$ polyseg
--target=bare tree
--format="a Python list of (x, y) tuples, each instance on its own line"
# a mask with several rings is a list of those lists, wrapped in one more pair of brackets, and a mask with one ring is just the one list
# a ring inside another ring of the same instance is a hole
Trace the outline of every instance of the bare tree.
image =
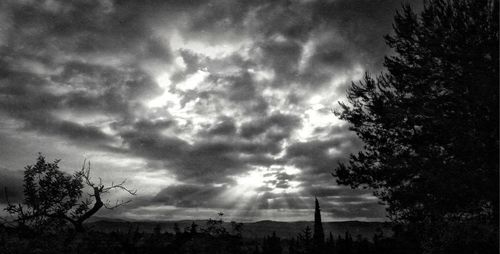
[[(84, 161), (81, 169), (72, 175), (60, 171), (58, 166), (59, 160), (52, 162), (46, 162), (44, 157), (40, 154), (35, 165), (25, 166), (24, 179), (24, 200), (22, 204), (12, 204), (8, 201), (8, 206), (4, 209), (9, 213), (16, 216), (15, 220), (19, 226), (31, 229), (37, 231), (43, 231), (69, 222), (74, 227), (75, 231), (80, 232), (84, 231), (83, 223), (88, 219), (99, 211), (103, 207), (109, 209), (114, 209), (132, 201), (130, 200), (118, 200), (112, 204), (108, 201), (103, 201), (102, 196), (114, 190), (120, 190), (132, 195), (136, 195), (136, 190), (131, 190), (125, 187), (126, 179), (117, 184), (112, 183), (108, 186), (104, 185), (101, 178), (98, 178), (98, 182), (94, 182), (91, 177), (90, 162)], [(90, 188), (90, 192), (85, 191)]]

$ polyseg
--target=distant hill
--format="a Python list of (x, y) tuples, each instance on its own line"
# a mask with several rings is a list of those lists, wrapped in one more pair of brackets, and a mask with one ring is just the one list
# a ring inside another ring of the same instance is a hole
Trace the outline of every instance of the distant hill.
[[(152, 232), (154, 227), (159, 225), (163, 232), (173, 232), (175, 222), (181, 230), (189, 227), (193, 221), (192, 220), (172, 221), (132, 221), (103, 219), (98, 218), (86, 224), (94, 230), (107, 232), (114, 231), (126, 231), (137, 228), (141, 231), (148, 232)], [(243, 223), (243, 236), (246, 238), (262, 238), (275, 232), (279, 237), (286, 238), (296, 237), (298, 233), (302, 232), (306, 226), (313, 227), (313, 221), (307, 221), (288, 222), (270, 221), (258, 221), (260, 222)], [(342, 221), (344, 222), (324, 222), (323, 225), (326, 237), (331, 231), (334, 236), (343, 235), (348, 231), (355, 238), (358, 234), (371, 240), (377, 229), (382, 229), (385, 235), (392, 235), (390, 225), (380, 222)], [(206, 220), (196, 220), (195, 223), (202, 228), (206, 225)], [(230, 228), (230, 223), (224, 223), (225, 227)]]

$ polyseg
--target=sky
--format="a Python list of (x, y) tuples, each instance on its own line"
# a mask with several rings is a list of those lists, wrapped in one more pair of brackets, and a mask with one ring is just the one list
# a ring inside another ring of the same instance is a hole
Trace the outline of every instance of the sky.
[[(314, 196), (321, 202), (323, 221), (358, 220), (385, 220), (384, 206), (366, 189), (357, 190), (338, 185), (331, 174), (339, 162), (346, 162), (350, 154), (362, 150), (363, 144), (344, 122), (333, 114), (351, 83), (360, 80), (366, 72), (376, 75), (383, 71), (383, 57), (391, 53), (382, 36), (391, 33), (395, 11), (401, 8), (401, 0), (293, 0), (287, 1), (185, 0), (179, 1), (157, 0), (138, 1), (88, 0), (5, 0), (0, 2), (0, 186), (7, 187), (11, 200), (18, 201), (22, 198), (22, 170), (27, 165), (34, 164), (40, 151), (49, 161), (61, 158), (60, 168), (69, 173), (79, 170), (84, 160), (91, 161), (93, 179), (101, 177), (106, 184), (127, 179), (126, 186), (138, 190), (131, 203), (114, 210), (101, 210), (99, 216), (138, 220), (208, 219), (223, 211), (226, 219), (242, 221), (275, 220), (283, 221), (313, 220)], [(130, 198), (124, 192), (113, 192), (106, 198), (110, 200)], [(0, 208), (6, 205), (2, 196)]]

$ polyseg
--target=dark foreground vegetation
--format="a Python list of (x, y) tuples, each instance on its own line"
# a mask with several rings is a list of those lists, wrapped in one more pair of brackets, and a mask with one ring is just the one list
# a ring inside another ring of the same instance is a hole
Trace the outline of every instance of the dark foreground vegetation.
[(382, 232), (376, 232), (370, 239), (351, 235), (348, 231), (341, 235), (335, 235), (329, 234), (319, 247), (314, 237), (313, 229), (307, 227), (295, 237), (288, 239), (281, 238), (273, 234), (263, 238), (243, 238), (241, 233), (245, 230), (239, 223), (231, 223), (231, 228), (224, 227), (221, 220), (209, 220), (203, 225), (194, 224), (182, 230), (177, 227), (168, 230), (163, 230), (158, 226), (151, 232), (145, 232), (133, 227), (127, 230), (107, 232), (89, 230), (85, 232), (75, 232), (72, 228), (55, 229), (39, 234), (3, 226), (0, 230), (0, 253), (201, 253), (230, 253), (267, 254), (294, 253), (298, 254), (331, 253), (419, 253), (410, 249), (410, 243), (384, 236)]

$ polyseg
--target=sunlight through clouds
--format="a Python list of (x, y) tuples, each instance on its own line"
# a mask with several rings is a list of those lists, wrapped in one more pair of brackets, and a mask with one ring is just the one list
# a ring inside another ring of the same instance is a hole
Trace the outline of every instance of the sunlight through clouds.
[[(381, 56), (387, 52), (380, 35), (390, 30), (392, 19), (384, 12), (373, 12), (373, 8), (358, 10), (344, 1), (303, 1), (279, 2), (209, 0), (201, 4), (195, 1), (104, 1), (86, 1), (83, 7), (72, 1), (7, 1), (0, 9), (0, 45), (4, 47), (0, 68), (4, 75), (0, 81), (0, 144), (0, 164), (18, 171), (41, 151), (51, 158), (59, 158), (71, 168), (79, 168), (82, 158), (90, 158), (98, 174), (106, 180), (127, 178), (138, 191), (137, 202), (122, 210), (124, 217), (177, 219), (185, 215), (201, 217), (218, 210), (225, 210), (242, 220), (281, 218), (280, 214), (287, 214), (287, 219), (306, 218), (309, 199), (314, 195), (335, 196), (339, 190), (330, 190), (328, 186), (337, 186), (330, 173), (337, 164), (348, 159), (349, 154), (362, 148), (360, 141), (332, 112), (344, 95), (347, 85), (362, 78), (365, 72), (379, 72)], [(392, 10), (396, 3), (376, 3)], [(359, 11), (365, 14), (354, 19), (349, 15)], [(342, 192), (341, 195), (356, 196), (356, 192)], [(337, 5), (343, 5), (348, 11), (338, 10)]]

